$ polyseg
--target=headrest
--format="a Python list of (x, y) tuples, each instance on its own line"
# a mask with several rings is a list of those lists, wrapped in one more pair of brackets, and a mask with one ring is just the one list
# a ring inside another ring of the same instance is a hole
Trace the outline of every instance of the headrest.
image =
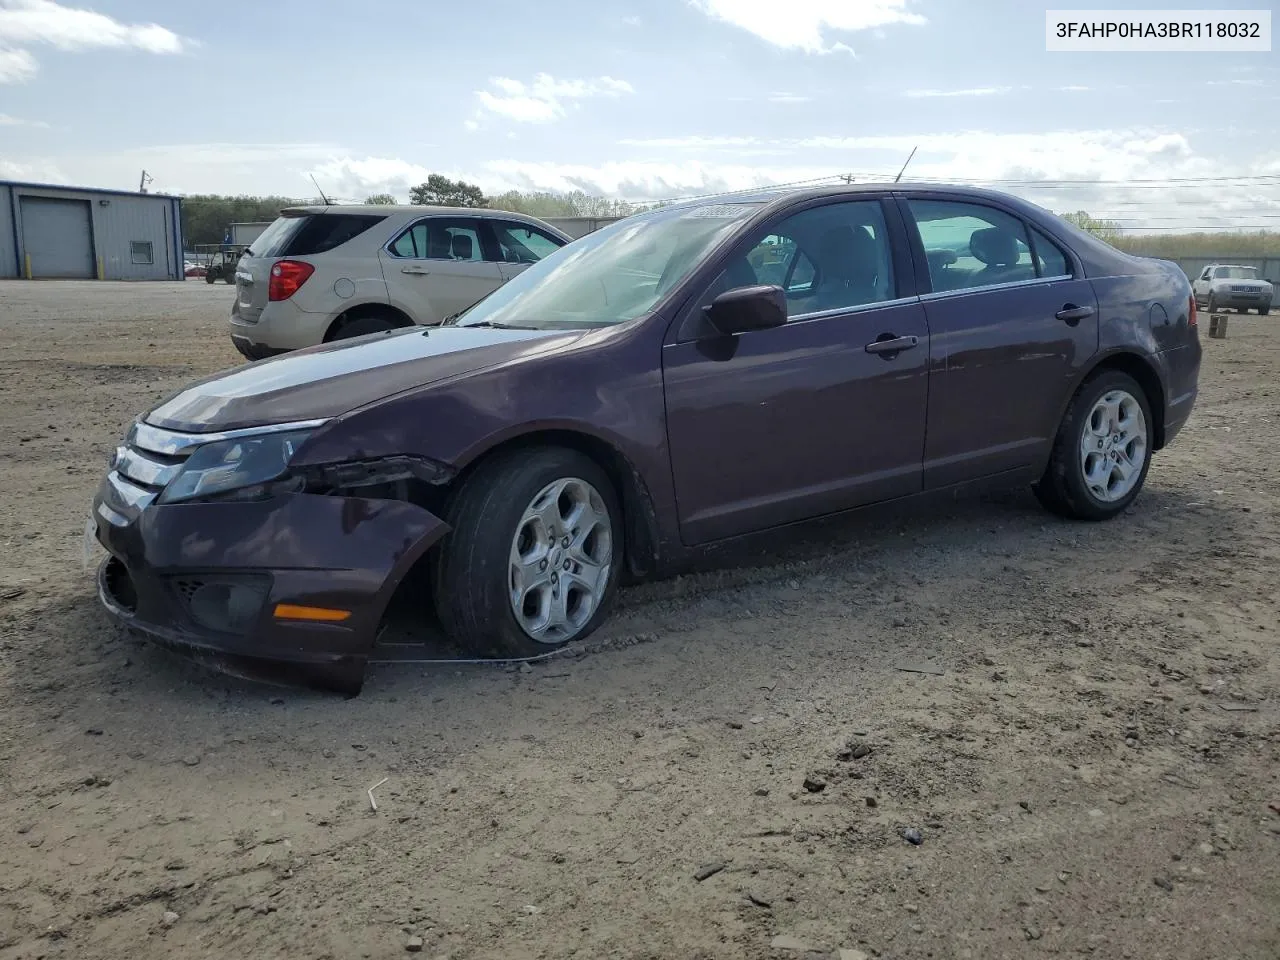
[(473, 244), (472, 238), (464, 234), (455, 234), (452, 239), (451, 251), (453, 256), (458, 259), (470, 260), (472, 258)]
[(876, 277), (879, 265), (878, 251), (874, 239), (864, 225), (853, 228), (843, 226), (830, 229), (822, 237), (819, 247), (820, 266), (826, 278), (869, 283)]
[(987, 228), (973, 232), (970, 239), (970, 251), (973, 256), (988, 266), (1011, 266), (1017, 263), (1018, 257), (1017, 240), (1013, 235), (999, 228)]

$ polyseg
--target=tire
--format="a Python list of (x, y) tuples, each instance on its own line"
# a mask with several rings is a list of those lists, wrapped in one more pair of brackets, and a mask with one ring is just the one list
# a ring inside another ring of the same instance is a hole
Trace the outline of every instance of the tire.
[(216, 277), (212, 271), (207, 271), (204, 278), (207, 284), (212, 284), (215, 282)]
[[(1150, 466), (1154, 439), (1154, 424), (1149, 401), (1142, 387), (1129, 375), (1117, 370), (1102, 370), (1085, 381), (1074, 396), (1059, 428), (1045, 474), (1033, 488), (1040, 502), (1050, 511), (1071, 519), (1094, 521), (1110, 519), (1126, 510), (1142, 490)], [(1099, 422), (1094, 413), (1099, 413), (1105, 397), (1121, 403), (1117, 410), (1129, 419), (1129, 430), (1123, 430), (1124, 422), (1103, 424), (1111, 433), (1097, 430)], [(1101, 487), (1094, 486), (1086, 475), (1086, 461), (1096, 481), (1106, 471), (1103, 481), (1110, 496), (1100, 496)], [(1096, 450), (1084, 446), (1087, 432), (1103, 444)], [(1129, 440), (1114, 444), (1111, 437), (1128, 435)], [(1105, 467), (1113, 450), (1117, 455), (1109, 471)], [(1123, 474), (1125, 463), (1136, 469), (1136, 473)], [(1134, 418), (1140, 413), (1140, 423)]]
[[(432, 569), (433, 600), (444, 631), (467, 650), (482, 656), (522, 658), (543, 655), (591, 634), (606, 617), (615, 595), (624, 554), (623, 520), (616, 493), (606, 473), (590, 458), (569, 449), (551, 447), (511, 451), (481, 465), (463, 484), (444, 512), (452, 530), (437, 550)], [(566, 551), (563, 540), (538, 535), (547, 525), (531, 514), (541, 498), (545, 516), (564, 518), (564, 505), (570, 505), (569, 516), (581, 505), (590, 529), (574, 528), (582, 543), (577, 552)], [(536, 585), (519, 585), (518, 555), (536, 556), (547, 550), (541, 562), (533, 558), (526, 569)], [(563, 628), (530, 631), (527, 624), (557, 621), (557, 614), (565, 614)], [(548, 490), (553, 495), (563, 486), (565, 495), (547, 503)], [(520, 618), (516, 613), (517, 591), (523, 596)], [(598, 562), (590, 566), (575, 562), (577, 557)], [(563, 581), (565, 562), (574, 570)]]
[(1270, 305), (1257, 308), (1259, 316), (1264, 316), (1269, 315)]
[(331, 341), (343, 340), (374, 333), (384, 332), (403, 326), (393, 318), (384, 314), (370, 314), (363, 316), (346, 320), (338, 325), (327, 340)]

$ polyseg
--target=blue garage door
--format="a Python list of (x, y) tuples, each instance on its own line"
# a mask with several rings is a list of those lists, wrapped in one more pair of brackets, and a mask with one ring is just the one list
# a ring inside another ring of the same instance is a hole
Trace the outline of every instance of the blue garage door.
[(20, 202), (24, 251), (30, 261), (31, 277), (36, 278), (78, 278), (91, 279), (95, 277), (89, 202), (85, 201), (23, 196)]

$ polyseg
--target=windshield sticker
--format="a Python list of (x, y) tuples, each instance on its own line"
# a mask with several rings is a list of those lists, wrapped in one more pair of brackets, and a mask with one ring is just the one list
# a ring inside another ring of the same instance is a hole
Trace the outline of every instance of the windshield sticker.
[(753, 209), (753, 205), (743, 204), (721, 204), (698, 207), (684, 214), (684, 218), (708, 218), (731, 219), (741, 216)]

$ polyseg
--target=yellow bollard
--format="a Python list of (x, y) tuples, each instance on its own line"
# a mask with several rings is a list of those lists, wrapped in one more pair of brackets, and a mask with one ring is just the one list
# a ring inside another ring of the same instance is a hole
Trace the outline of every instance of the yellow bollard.
[(97, 261), (97, 279), (100, 281), (104, 279), (104, 271), (103, 258), (98, 256)]
[(29, 254), (24, 254), (25, 268), (25, 278), (30, 281), (32, 278), (31, 259)]

